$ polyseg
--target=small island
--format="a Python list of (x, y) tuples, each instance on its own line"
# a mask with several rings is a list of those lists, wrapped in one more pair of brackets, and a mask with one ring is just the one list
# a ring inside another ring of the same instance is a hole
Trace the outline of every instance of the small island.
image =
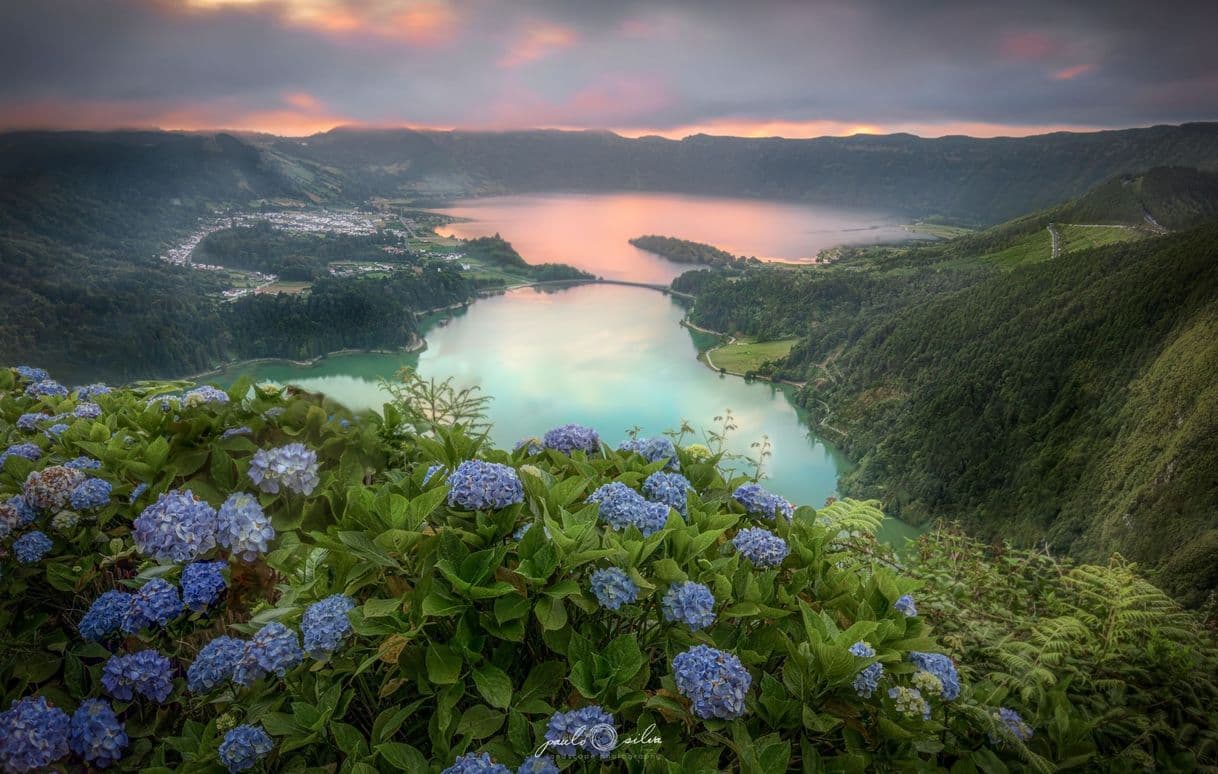
[(629, 244), (678, 263), (713, 265), (731, 265), (744, 260), (713, 245), (666, 236), (652, 235), (646, 235), (630, 239)]
[(595, 275), (567, 264), (557, 263), (529, 264), (511, 244), (497, 234), (463, 241), (464, 257), (472, 269), (479, 269), (484, 273), (498, 273), (503, 280), (524, 279), (540, 282), (574, 281), (595, 279)]

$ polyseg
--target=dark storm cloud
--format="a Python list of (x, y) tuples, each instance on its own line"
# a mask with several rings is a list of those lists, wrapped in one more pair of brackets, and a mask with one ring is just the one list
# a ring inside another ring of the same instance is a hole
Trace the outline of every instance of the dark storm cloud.
[(46, 0), (0, 6), (0, 124), (227, 126), (305, 130), (341, 122), (490, 127), (549, 125), (625, 128), (744, 126), (759, 122), (862, 125), (883, 129), (910, 126), (1115, 126), (1218, 118), (1218, 57), (1211, 39), (1218, 17), (1212, 3), (1056, 2), (759, 2), (578, 2), (551, 0), (491, 4), (474, 0), (301, 0), (279, 3), (254, 0)]

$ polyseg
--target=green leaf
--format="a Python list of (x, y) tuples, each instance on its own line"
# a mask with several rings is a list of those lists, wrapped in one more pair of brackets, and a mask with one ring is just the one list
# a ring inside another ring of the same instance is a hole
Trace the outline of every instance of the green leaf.
[(401, 599), (388, 599), (372, 598), (365, 601), (363, 608), (363, 613), (365, 618), (374, 618), (392, 615), (401, 609)]
[(491, 664), (487, 663), (473, 669), (473, 679), (478, 690), (491, 706), (505, 710), (510, 704), (513, 691), (511, 680), (505, 671)]
[(426, 774), (429, 770), (427, 760), (421, 752), (408, 744), (393, 742), (386, 742), (377, 746), (376, 751), (385, 761), (397, 771), (407, 772), (409, 774)]
[(458, 735), (466, 735), (473, 739), (480, 739), (488, 737), (496, 733), (503, 724), (506, 717), (504, 713), (495, 711), (483, 705), (476, 705), (465, 710), (458, 723), (456, 731)]
[(432, 644), (428, 646), (425, 659), (428, 677), (432, 683), (443, 685), (453, 684), (458, 681), (462, 665), (462, 657), (450, 648), (443, 645)]

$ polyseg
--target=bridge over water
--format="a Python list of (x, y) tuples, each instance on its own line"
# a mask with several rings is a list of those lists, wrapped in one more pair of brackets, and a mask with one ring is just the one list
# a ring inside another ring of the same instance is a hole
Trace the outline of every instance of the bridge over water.
[(555, 280), (523, 283), (500, 289), (483, 291), (480, 295), (493, 295), (508, 290), (526, 287), (549, 286), (572, 286), (586, 284), (607, 284), (646, 288), (656, 290), (666, 294), (681, 298), (692, 300), (695, 297), (691, 294), (675, 290), (668, 285), (624, 280), (604, 279), (599, 278), (595, 279)]

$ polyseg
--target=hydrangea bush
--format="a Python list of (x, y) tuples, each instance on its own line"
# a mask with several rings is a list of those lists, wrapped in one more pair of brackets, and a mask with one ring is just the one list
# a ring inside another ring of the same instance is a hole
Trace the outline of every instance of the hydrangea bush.
[[(654, 443), (615, 450), (567, 427), (546, 448), (493, 449), (484, 436), (436, 424), (417, 434), (382, 424), (402, 408), (356, 417), (323, 397), (239, 382), (219, 395), (181, 382), (60, 393), (42, 373), (0, 370), (0, 448), (34, 442), (39, 455), (10, 455), (0, 467), (0, 585), (6, 646), (0, 654), (0, 766), (9, 771), (95, 766), (124, 771), (547, 772), (568, 771), (1045, 770), (1088, 754), (1085, 739), (1068, 748), (1043, 731), (1053, 712), (1010, 684), (996, 684), (938, 636), (915, 604), (932, 591), (872, 537), (881, 517), (873, 504), (842, 500), (820, 509), (792, 506), (744, 476), (726, 474), (706, 447)], [(18, 426), (31, 413), (70, 415), (69, 428), (54, 441)], [(73, 530), (50, 529), (86, 479), (81, 510)], [(86, 474), (64, 463), (82, 457), (99, 462)], [(86, 397), (103, 409), (72, 414)]]

